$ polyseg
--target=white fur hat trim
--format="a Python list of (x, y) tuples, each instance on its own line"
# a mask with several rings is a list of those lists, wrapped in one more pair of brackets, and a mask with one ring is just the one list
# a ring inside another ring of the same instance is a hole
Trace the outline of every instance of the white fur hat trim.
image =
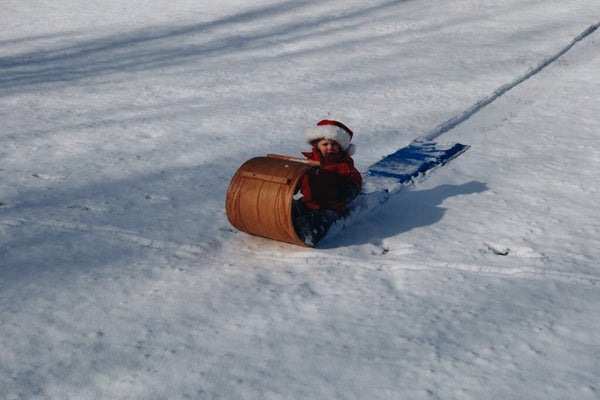
[(306, 142), (309, 144), (315, 140), (322, 139), (328, 139), (336, 141), (345, 152), (346, 150), (349, 154), (350, 147), (354, 148), (354, 146), (350, 144), (351, 136), (343, 129), (337, 126), (333, 125), (320, 125), (316, 126), (310, 127), (305, 130), (305, 134)]

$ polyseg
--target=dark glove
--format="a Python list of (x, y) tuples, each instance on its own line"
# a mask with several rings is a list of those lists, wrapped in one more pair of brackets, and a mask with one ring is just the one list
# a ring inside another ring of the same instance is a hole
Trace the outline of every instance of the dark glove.
[(358, 190), (357, 186), (352, 183), (346, 183), (342, 185), (341, 185), (339, 189), (338, 198), (343, 201), (347, 201), (352, 199), (358, 195)]

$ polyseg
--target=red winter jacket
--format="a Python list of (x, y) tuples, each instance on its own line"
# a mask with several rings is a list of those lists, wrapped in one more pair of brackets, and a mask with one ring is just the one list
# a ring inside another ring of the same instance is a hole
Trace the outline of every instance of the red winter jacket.
[(356, 193), (360, 192), (362, 185), (362, 178), (359, 172), (354, 166), (353, 160), (347, 153), (343, 152), (333, 157), (327, 158), (323, 157), (319, 151), (313, 147), (312, 152), (304, 152), (302, 153), (307, 159), (319, 161), (322, 167), (310, 171), (303, 177), (301, 189), (303, 196), (300, 200), (311, 209), (318, 209), (320, 208), (331, 209), (342, 215), (345, 211), (347, 199), (340, 198), (340, 188), (346, 184), (353, 184), (356, 188)]

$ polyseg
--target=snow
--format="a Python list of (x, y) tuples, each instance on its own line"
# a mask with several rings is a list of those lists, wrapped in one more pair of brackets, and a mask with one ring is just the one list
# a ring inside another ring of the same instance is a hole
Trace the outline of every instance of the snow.
[(355, 1), (109, 1), (99, 3), (62, 0), (50, 2), (4, 0), (0, 56), (0, 397), (4, 399), (202, 399), (214, 398), (485, 399), (595, 399), (600, 398), (600, 227), (597, 182), (600, 165), (600, 117), (597, 94), (600, 82), (600, 30), (594, 31), (550, 64), (437, 138), (469, 144), (470, 150), (410, 190), (402, 191), (374, 212), (313, 250), (255, 237), (231, 229), (224, 211), (225, 192), (232, 174), (248, 158), (272, 153), (298, 156), (306, 148), (301, 131), (324, 117), (339, 119), (354, 129), (355, 163), (363, 171), (384, 156), (444, 124), (557, 53), (600, 19), (597, 0), (517, 0)]

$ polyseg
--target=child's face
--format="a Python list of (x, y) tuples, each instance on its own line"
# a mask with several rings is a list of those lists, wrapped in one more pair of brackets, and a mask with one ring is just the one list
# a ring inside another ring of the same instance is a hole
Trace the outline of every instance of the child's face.
[(335, 141), (330, 139), (321, 139), (317, 144), (317, 148), (324, 157), (328, 158), (339, 154), (341, 149), (339, 144)]

